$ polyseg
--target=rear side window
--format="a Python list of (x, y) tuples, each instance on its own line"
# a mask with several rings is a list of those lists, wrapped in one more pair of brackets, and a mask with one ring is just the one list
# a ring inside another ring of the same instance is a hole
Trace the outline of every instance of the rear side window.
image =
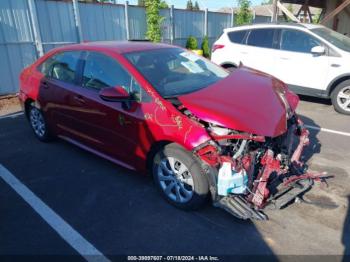
[(247, 32), (247, 30), (241, 30), (243, 31), (238, 31), (230, 32), (229, 31), (228, 36), (231, 42), (239, 44), (242, 44), (244, 39)]
[(311, 50), (313, 47), (322, 45), (322, 43), (318, 40), (312, 36), (304, 32), (297, 30), (284, 29), (281, 33), (281, 38), (280, 49), (282, 50), (295, 52), (306, 53), (311, 53)]
[(252, 29), (248, 37), (247, 42), (248, 45), (253, 46), (265, 48), (273, 48), (274, 38), (274, 34), (275, 30), (273, 29), (254, 29), (253, 31)]
[(39, 69), (46, 77), (62, 81), (68, 83), (74, 83), (76, 78), (76, 72), (79, 59), (80, 55), (80, 52), (72, 51), (62, 52), (55, 55), (49, 58), (40, 65)]

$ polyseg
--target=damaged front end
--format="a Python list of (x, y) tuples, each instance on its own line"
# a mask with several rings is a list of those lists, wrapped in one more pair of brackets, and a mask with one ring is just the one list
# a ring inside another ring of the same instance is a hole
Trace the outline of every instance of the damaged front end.
[(309, 189), (315, 180), (320, 180), (323, 175), (310, 173), (302, 160), (303, 149), (309, 144), (309, 133), (295, 112), (299, 99), (297, 95), (290, 91), (284, 83), (266, 74), (246, 68), (239, 68), (223, 80), (201, 90), (188, 94), (179, 96), (171, 101), (180, 112), (204, 128), (211, 139), (206, 143), (194, 149), (194, 154), (199, 158), (206, 168), (214, 205), (223, 208), (237, 217), (244, 219), (258, 219), (262, 220), (267, 218), (263, 211), (268, 208), (283, 208)]
[(301, 159), (304, 148), (309, 144), (309, 133), (297, 116), (293, 115), (288, 121), (287, 133), (274, 138), (270, 138), (239, 132), (233, 130), (212, 125), (207, 126), (208, 132), (213, 140), (205, 145), (195, 149), (194, 153), (207, 165), (211, 177), (211, 189), (214, 205), (222, 208), (238, 218), (264, 220), (268, 218), (262, 211), (267, 208), (281, 209), (293, 201), (299, 196), (311, 188), (313, 181), (321, 179), (323, 175), (310, 173)]

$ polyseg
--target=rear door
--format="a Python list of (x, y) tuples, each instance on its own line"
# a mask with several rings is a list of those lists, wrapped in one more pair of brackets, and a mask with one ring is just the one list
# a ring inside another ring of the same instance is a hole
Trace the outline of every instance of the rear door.
[(273, 74), (275, 69), (276, 53), (275, 54), (276, 40), (277, 42), (276, 35), (277, 30), (273, 28), (260, 28), (256, 29), (252, 29), (248, 34), (246, 38), (246, 44), (241, 52), (242, 54), (242, 61), (244, 65), (258, 70), (269, 74)]
[(325, 89), (326, 83), (326, 77), (328, 73), (329, 65), (329, 58), (327, 54), (321, 55), (316, 55), (311, 53), (311, 48), (318, 46), (323, 46), (324, 44), (313, 36), (303, 31), (295, 29), (281, 29), (280, 34), (279, 49), (275, 51), (277, 56), (276, 66), (277, 65), (274, 75), (289, 85), (291, 89), (298, 93), (305, 94), (313, 94), (319, 92), (320, 89)]
[(237, 66), (241, 63), (244, 56), (244, 51), (245, 47), (244, 43), (246, 35), (249, 30), (240, 30), (236, 31), (228, 32), (227, 35), (228, 40), (224, 39), (224, 35), (217, 41), (217, 45), (222, 46), (224, 48), (217, 49), (213, 52), (212, 56), (212, 60), (218, 64), (222, 65), (223, 64), (233, 64)]
[(51, 127), (60, 134), (72, 134), (67, 131), (76, 129), (76, 124), (74, 120), (74, 112), (81, 109), (77, 103), (79, 96), (79, 91), (80, 87), (78, 84), (77, 74), (81, 53), (80, 51), (64, 51), (56, 54), (49, 58), (40, 65), (38, 69), (45, 76), (40, 80), (40, 85), (38, 99), (43, 108), (46, 117)]

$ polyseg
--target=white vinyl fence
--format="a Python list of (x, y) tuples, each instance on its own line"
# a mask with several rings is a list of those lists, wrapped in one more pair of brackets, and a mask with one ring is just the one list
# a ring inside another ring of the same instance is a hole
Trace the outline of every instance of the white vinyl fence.
[[(0, 73), (1, 78), (0, 87), (0, 95), (18, 93), (18, 76), (22, 69), (29, 65), (46, 52), (53, 48), (63, 45), (88, 41), (145, 39), (146, 27), (146, 14), (144, 8), (130, 5), (112, 4), (83, 3), (76, 0), (66, 1), (42, 0), (0, 0)], [(233, 26), (233, 14), (211, 12), (207, 10), (201, 11), (191, 11), (171, 8), (167, 9), (162, 9), (160, 13), (164, 18), (162, 26), (162, 41), (168, 43), (184, 46), (189, 35), (196, 36), (200, 45), (203, 38), (207, 34), (211, 45), (221, 34), (223, 29)]]

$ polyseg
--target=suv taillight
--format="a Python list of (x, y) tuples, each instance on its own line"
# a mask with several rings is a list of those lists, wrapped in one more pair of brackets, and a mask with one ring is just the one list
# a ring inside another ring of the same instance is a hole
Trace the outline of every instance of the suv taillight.
[(221, 49), (225, 47), (224, 45), (216, 44), (214, 45), (213, 45), (212, 49), (212, 53), (216, 51), (217, 49)]

